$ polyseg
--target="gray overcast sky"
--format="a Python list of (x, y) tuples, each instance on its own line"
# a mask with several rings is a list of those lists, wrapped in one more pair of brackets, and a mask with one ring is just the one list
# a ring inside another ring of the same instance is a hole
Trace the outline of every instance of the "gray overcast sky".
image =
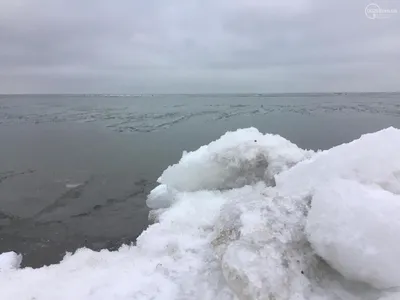
[(359, 0), (114, 0), (0, 0), (0, 93), (176, 93), (219, 92), (296, 92), (319, 91), (400, 91), (400, 1), (375, 1), (382, 9), (398, 9), (398, 14), (391, 14), (388, 18), (371, 20), (365, 16), (365, 7), (371, 2)]

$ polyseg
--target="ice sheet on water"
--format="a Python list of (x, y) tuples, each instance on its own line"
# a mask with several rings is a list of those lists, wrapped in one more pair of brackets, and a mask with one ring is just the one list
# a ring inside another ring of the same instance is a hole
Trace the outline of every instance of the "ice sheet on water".
[(59, 264), (38, 269), (18, 269), (16, 253), (0, 255), (0, 299), (101, 299), (207, 299), (324, 300), (386, 300), (397, 299), (400, 283), (400, 273), (397, 269), (400, 240), (399, 203), (400, 181), (400, 131), (390, 128), (373, 134), (363, 136), (359, 140), (319, 153), (303, 150), (279, 136), (259, 133), (255, 128), (228, 133), (216, 141), (193, 152), (185, 153), (179, 163), (168, 168), (159, 178), (160, 186), (152, 191), (147, 202), (157, 221), (138, 237), (137, 246), (124, 246), (117, 252), (102, 251), (97, 253), (85, 248), (68, 255)]

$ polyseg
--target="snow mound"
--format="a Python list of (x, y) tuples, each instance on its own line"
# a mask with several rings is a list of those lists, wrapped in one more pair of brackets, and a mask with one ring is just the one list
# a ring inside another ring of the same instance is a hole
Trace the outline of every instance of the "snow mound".
[(59, 264), (36, 269), (20, 268), (16, 253), (0, 255), (0, 299), (24, 300), (29, 299), (45, 300), (90, 299), (103, 300), (147, 299), (176, 300), (190, 299), (235, 300), (239, 299), (282, 300), (390, 300), (399, 298), (400, 272), (396, 269), (399, 260), (396, 254), (400, 253), (400, 131), (393, 128), (366, 135), (355, 141), (319, 153), (303, 150), (281, 137), (268, 134), (264, 135), (253, 128), (227, 133), (218, 140), (189, 153), (184, 153), (180, 162), (168, 168), (159, 179), (160, 185), (150, 193), (146, 204), (153, 209), (151, 216), (157, 223), (152, 225), (138, 238), (136, 246), (124, 246), (116, 252), (107, 251), (95, 252), (84, 248), (67, 255)]
[(312, 204), (308, 219), (307, 232), (309, 239), (315, 251), (346, 278), (367, 283), (378, 288), (400, 287), (400, 270), (395, 262), (400, 262), (400, 131), (391, 127), (378, 133), (364, 135), (358, 140), (317, 154), (311, 159), (297, 165), (289, 171), (277, 176), (277, 186), (286, 194), (307, 194), (312, 195)]
[(328, 186), (318, 189), (312, 200), (312, 208), (309, 214), (307, 225), (307, 231), (310, 241), (317, 253), (347, 278), (368, 283), (376, 288), (391, 288), (400, 286), (400, 271), (398, 263), (400, 259), (400, 195), (396, 195), (375, 186), (363, 185), (355, 181), (339, 180)]
[(223, 273), (228, 285), (240, 299), (293, 299), (303, 299), (308, 293), (310, 282), (305, 273), (312, 262), (313, 258), (311, 250), (303, 233), (307, 203), (303, 199), (287, 198), (280, 197), (274, 190), (260, 183), (253, 187), (246, 187), (231, 195), (230, 199), (222, 208), (219, 220), (216, 225), (217, 236), (213, 242), (215, 252), (220, 260)]
[(184, 152), (180, 162), (166, 169), (158, 180), (161, 185), (153, 190), (148, 197), (147, 204), (150, 208), (164, 208), (173, 203), (177, 192), (190, 192), (202, 190), (221, 190), (237, 188), (263, 181), (270, 185), (274, 185), (274, 176), (301, 161), (312, 156), (314, 152), (300, 149), (294, 144), (278, 135), (266, 134), (264, 135), (254, 128), (240, 129), (234, 132), (228, 132), (219, 139), (192, 152)]
[(395, 194), (400, 194), (400, 134), (398, 129), (388, 128), (372, 134), (365, 134), (359, 139), (347, 144), (340, 145), (329, 150), (318, 153), (309, 160), (303, 162), (297, 165), (288, 172), (284, 172), (276, 176), (276, 183), (288, 194), (307, 192), (327, 183), (333, 179), (338, 178), (353, 180), (366, 185), (374, 185)]
[(0, 254), (0, 271), (3, 271), (15, 269), (19, 268), (20, 265), (22, 261), (22, 256), (17, 254), (14, 252), (6, 252), (8, 253), (4, 253)]

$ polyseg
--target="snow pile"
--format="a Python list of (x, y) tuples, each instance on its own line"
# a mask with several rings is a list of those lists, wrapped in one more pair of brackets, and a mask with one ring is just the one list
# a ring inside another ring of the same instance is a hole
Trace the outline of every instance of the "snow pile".
[(254, 128), (248, 128), (226, 133), (220, 139), (189, 153), (184, 153), (179, 163), (167, 168), (158, 180), (162, 184), (154, 189), (148, 197), (147, 204), (150, 208), (164, 208), (169, 206), (178, 192), (189, 192), (203, 190), (223, 190), (241, 187), (263, 181), (270, 185), (274, 185), (274, 176), (301, 161), (312, 156), (313, 151), (305, 151), (280, 136), (269, 134), (264, 135)]
[(378, 288), (387, 288), (400, 287), (400, 271), (396, 262), (400, 262), (400, 180), (400, 135), (398, 130), (391, 128), (376, 133), (365, 135), (358, 140), (348, 144), (337, 147), (316, 155), (310, 160), (298, 165), (288, 172), (277, 175), (278, 186), (286, 193), (295, 194), (308, 192), (313, 194), (312, 205), (308, 218), (307, 233), (311, 242), (317, 253), (347, 278), (367, 283)]
[(378, 187), (364, 185), (351, 181), (340, 180), (327, 187), (319, 189), (313, 197), (312, 208), (308, 217), (307, 230), (311, 242), (318, 254), (325, 258), (330, 264), (347, 278), (366, 282), (378, 288), (389, 288), (400, 286), (400, 270), (397, 262), (400, 262), (400, 195), (395, 195)]
[(303, 191), (315, 189), (335, 178), (339, 178), (356, 181), (362, 184), (372, 186), (376, 186), (395, 194), (400, 194), (400, 162), (399, 158), (400, 138), (399, 129), (389, 128), (376, 133), (363, 135), (361, 138), (350, 143), (341, 145), (320, 153), (301, 164), (297, 165), (288, 172), (284, 172), (276, 176), (276, 180), (285, 192), (291, 194)]
[(240, 130), (226, 134), (218, 140), (193, 152), (185, 153), (179, 163), (168, 168), (159, 179), (160, 186), (152, 191), (147, 202), (158, 222), (152, 225), (138, 238), (136, 246), (124, 246), (117, 252), (102, 251), (98, 253), (84, 248), (66, 256), (60, 264), (38, 269), (18, 269), (18, 258), (15, 253), (0, 255), (0, 298), (17, 300), (86, 299), (192, 299), (339, 300), (386, 300), (399, 299), (400, 273), (398, 266), (400, 249), (400, 131), (390, 128), (379, 132), (363, 136), (359, 140), (317, 153), (303, 150), (279, 136), (261, 134), (255, 129)]
[(0, 272), (2, 271), (4, 272), (10, 270), (19, 268), (22, 261), (22, 256), (17, 254), (14, 252), (6, 252), (8, 253), (4, 253), (0, 254)]
[(290, 299), (295, 296), (299, 297), (294, 299), (308, 299), (303, 297), (308, 293), (310, 283), (303, 271), (307, 269), (307, 265), (312, 264), (311, 250), (303, 234), (304, 223), (307, 204), (303, 199), (293, 198), (283, 198), (272, 189), (260, 183), (253, 187), (247, 187), (235, 192), (227, 203), (223, 206), (220, 217), (216, 225), (217, 236), (213, 243), (216, 254), (221, 261), (222, 270), (227, 283), (240, 299)]

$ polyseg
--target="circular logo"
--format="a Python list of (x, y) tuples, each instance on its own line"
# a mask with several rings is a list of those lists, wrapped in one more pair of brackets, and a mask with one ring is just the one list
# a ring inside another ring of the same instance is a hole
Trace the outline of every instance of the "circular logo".
[(367, 5), (365, 9), (365, 14), (367, 18), (371, 19), (375, 19), (377, 18), (379, 14), (381, 9), (380, 8), (377, 4), (373, 3), (372, 3), (368, 5)]

